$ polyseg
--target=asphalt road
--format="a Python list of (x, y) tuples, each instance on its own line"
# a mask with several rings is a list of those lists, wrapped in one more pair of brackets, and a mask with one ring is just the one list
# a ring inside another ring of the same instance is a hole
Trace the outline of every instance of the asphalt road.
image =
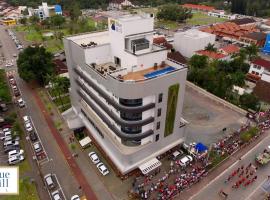
[[(247, 166), (250, 162), (254, 163), (256, 155), (262, 152), (270, 143), (270, 134), (268, 136), (247, 153), (243, 157), (213, 180), (202, 189), (197, 194), (193, 195), (190, 199), (195, 200), (214, 200), (223, 199), (217, 194), (221, 189), (225, 192), (229, 194), (227, 200), (260, 200), (264, 198), (265, 192), (261, 188), (261, 186), (265, 181), (270, 173), (270, 164), (263, 166), (259, 167), (256, 173), (258, 178), (253, 184), (245, 188), (241, 187), (237, 189), (232, 189), (232, 185), (236, 182), (237, 179), (234, 179), (234, 181), (228, 183), (224, 183), (227, 177), (235, 170), (243, 165)], [(269, 130), (265, 135), (270, 133)]]
[[(68, 165), (64, 157), (56, 143), (52, 134), (48, 132), (49, 128), (43, 116), (41, 111), (35, 101), (34, 97), (32, 96), (31, 89), (27, 86), (23, 80), (21, 80), (16, 74), (16, 80), (22, 94), (22, 98), (26, 101), (26, 108), (23, 109), (21, 113), (24, 115), (30, 115), (40, 137), (45, 150), (47, 154), (49, 159), (41, 164), (41, 171), (42, 175), (46, 175), (48, 173), (52, 173), (56, 174), (65, 195), (69, 200), (72, 195), (81, 193), (79, 186)], [(13, 54), (18, 52), (15, 45), (13, 41), (8, 34), (4, 31), (4, 27), (0, 25), (0, 39), (3, 45), (2, 50), (7, 60), (13, 59), (12, 56)], [(7, 69), (7, 71), (12, 71), (16, 70), (16, 66)], [(31, 148), (29, 142), (27, 148)], [(45, 197), (44, 200), (48, 200)], [(36, 171), (32, 173), (37, 173)]]

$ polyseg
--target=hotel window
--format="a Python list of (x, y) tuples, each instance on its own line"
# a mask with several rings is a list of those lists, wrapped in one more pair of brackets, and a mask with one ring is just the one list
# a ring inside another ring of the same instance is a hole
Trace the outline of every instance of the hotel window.
[(158, 103), (161, 103), (162, 102), (163, 94), (161, 92), (158, 97)]
[(159, 108), (157, 114), (158, 117), (161, 116), (161, 108)]
[(155, 141), (158, 141), (159, 139), (159, 134), (157, 134), (155, 138)]
[(157, 130), (161, 129), (160, 128), (160, 122), (157, 122), (156, 129)]

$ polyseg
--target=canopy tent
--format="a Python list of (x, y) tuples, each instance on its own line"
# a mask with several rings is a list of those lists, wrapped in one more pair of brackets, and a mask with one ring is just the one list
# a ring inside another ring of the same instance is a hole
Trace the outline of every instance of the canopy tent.
[(91, 141), (90, 137), (88, 136), (78, 142), (80, 143), (80, 144), (82, 148), (85, 148), (90, 145)]
[(139, 168), (144, 175), (148, 174), (148, 173), (161, 166), (163, 164), (156, 158), (154, 158), (150, 160), (143, 164), (139, 166)]
[(197, 143), (195, 146), (195, 149), (200, 153), (205, 151), (208, 150), (208, 147), (201, 143)]

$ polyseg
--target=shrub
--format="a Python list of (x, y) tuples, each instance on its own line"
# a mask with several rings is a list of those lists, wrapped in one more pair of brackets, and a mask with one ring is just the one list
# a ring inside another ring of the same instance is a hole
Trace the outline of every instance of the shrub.
[(257, 134), (259, 130), (257, 127), (254, 127), (250, 128), (250, 129), (246, 131), (241, 133), (240, 135), (240, 139), (244, 142), (249, 142), (251, 139), (252, 138), (257, 135)]

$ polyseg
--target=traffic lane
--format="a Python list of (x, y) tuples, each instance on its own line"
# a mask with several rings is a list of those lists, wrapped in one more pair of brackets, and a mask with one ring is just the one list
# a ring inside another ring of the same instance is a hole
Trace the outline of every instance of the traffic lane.
[[(219, 199), (219, 197), (218, 192), (222, 189), (226, 192), (230, 193), (227, 199), (231, 199), (246, 200), (251, 195), (254, 190), (258, 189), (258, 187), (264, 180), (267, 175), (270, 174), (270, 169), (268, 166), (260, 167), (257, 171), (257, 177), (258, 175), (257, 181), (256, 181), (245, 189), (240, 188), (234, 191), (231, 187), (232, 183), (225, 184), (224, 182), (232, 172), (234, 170), (243, 165), (247, 166), (250, 162), (254, 163), (256, 155), (264, 150), (270, 143), (270, 136), (268, 136), (262, 141), (258, 144), (245, 155), (243, 157), (240, 161), (238, 158), (234, 158), (238, 161), (211, 182), (204, 188), (190, 199), (195, 200), (205, 199), (214, 200)], [(263, 134), (269, 134), (269, 130), (268, 132)]]
[(18, 51), (14, 42), (12, 39), (5, 30), (5, 28), (8, 28), (6, 27), (1, 25), (0, 28), (0, 39), (2, 43), (2, 48), (1, 48), (4, 53), (6, 60), (14, 59), (12, 55), (16, 53), (17, 55)]
[(53, 137), (47, 124), (32, 95), (32, 91), (20, 78), (16, 77), (17, 81), (22, 93), (22, 97), (26, 102), (27, 108), (23, 112), (24, 115), (30, 115), (36, 128), (42, 143), (49, 159), (49, 160), (41, 165), (43, 176), (49, 173), (55, 173), (57, 176), (65, 194), (68, 198), (75, 194), (79, 192), (79, 185), (73, 175), (65, 159)]

